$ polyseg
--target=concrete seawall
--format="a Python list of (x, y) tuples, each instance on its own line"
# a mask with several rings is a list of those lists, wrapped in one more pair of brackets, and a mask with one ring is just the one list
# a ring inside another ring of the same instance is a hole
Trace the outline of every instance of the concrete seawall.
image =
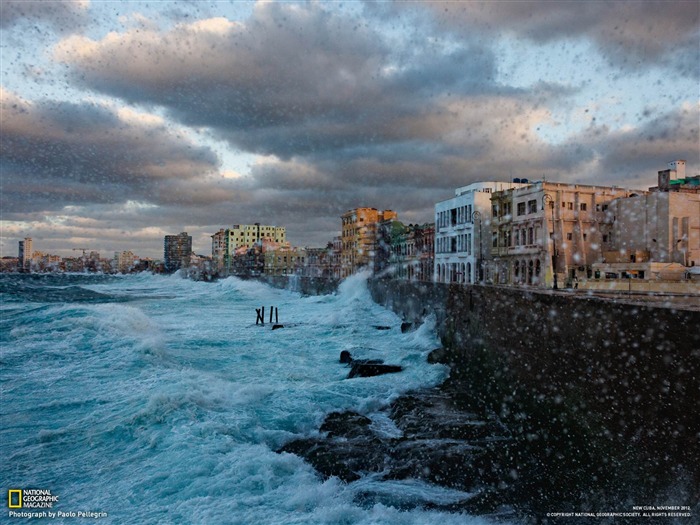
[[(629, 304), (587, 296), (486, 286), (459, 286), (434, 283), (413, 283), (385, 280), (372, 280), (368, 284), (374, 300), (392, 309), (408, 320), (418, 320), (428, 312), (436, 315), (439, 335), (448, 352), (454, 375), (468, 377), (489, 376), (482, 386), (487, 392), (495, 382), (503, 385), (502, 389), (525, 392), (534, 399), (553, 403), (595, 425), (598, 432), (612, 437), (620, 448), (641, 447), (649, 461), (663, 470), (675, 469), (691, 475), (697, 480), (700, 476), (700, 419), (696, 416), (700, 398), (700, 311), (675, 309), (657, 305)], [(481, 362), (482, 369), (470, 374), (470, 362)]]

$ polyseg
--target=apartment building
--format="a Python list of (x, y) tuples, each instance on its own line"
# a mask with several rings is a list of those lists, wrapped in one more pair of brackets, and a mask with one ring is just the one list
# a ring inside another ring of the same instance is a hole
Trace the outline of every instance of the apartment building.
[(264, 273), (268, 275), (301, 275), (306, 264), (307, 260), (306, 249), (293, 247), (287, 245), (273, 248), (266, 248), (264, 251)]
[(235, 224), (231, 228), (223, 229), (211, 236), (212, 240), (212, 259), (216, 268), (220, 271), (231, 271), (233, 267), (233, 259), (238, 249), (250, 249), (257, 243), (264, 242), (282, 244), (286, 243), (286, 227), (263, 225), (259, 223), (253, 224)]
[(594, 265), (594, 277), (611, 279), (624, 278), (633, 278), (645, 280), (682, 280), (690, 267), (700, 267), (700, 177), (685, 177), (685, 161), (680, 160), (669, 163), (669, 169), (658, 172), (658, 185), (646, 192), (615, 200), (610, 203), (608, 210), (613, 216), (612, 226), (602, 263)]
[(615, 216), (610, 209), (610, 203), (615, 199), (624, 198), (639, 193), (614, 187), (579, 185), (539, 181), (525, 186), (492, 193), (491, 198), (490, 225), (491, 232), (490, 259), (485, 268), (485, 281), (497, 284), (519, 284), (557, 288), (580, 278), (592, 276), (593, 264), (602, 262), (604, 252), (612, 249), (613, 244)]
[(127, 273), (133, 269), (136, 258), (132, 251), (122, 251), (120, 252), (115, 252), (114, 258), (114, 262), (113, 266), (114, 270), (123, 273)]
[(518, 182), (478, 182), (456, 189), (454, 198), (439, 202), (435, 206), (434, 278), (437, 282), (454, 283), (474, 283), (483, 281), (484, 277), (485, 261), (490, 259), (490, 238), (491, 196), (495, 191), (524, 187), (529, 184), (517, 178)]
[(32, 238), (26, 237), (23, 241), (19, 241), (18, 252), (18, 264), (20, 271), (30, 271), (33, 254), (33, 242)]
[(164, 237), (164, 268), (166, 272), (174, 272), (178, 270), (189, 266), (190, 258), (192, 251), (192, 237), (187, 234), (187, 232), (183, 232), (177, 235), (168, 235)]
[(344, 278), (363, 268), (374, 270), (377, 245), (377, 235), (379, 223), (396, 218), (398, 214), (391, 210), (380, 211), (375, 208), (354, 208), (341, 216), (342, 225), (341, 232), (341, 256), (340, 277)]

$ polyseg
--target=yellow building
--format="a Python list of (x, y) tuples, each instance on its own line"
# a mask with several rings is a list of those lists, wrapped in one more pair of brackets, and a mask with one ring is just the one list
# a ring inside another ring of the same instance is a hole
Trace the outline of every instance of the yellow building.
[(245, 224), (235, 225), (231, 228), (226, 230), (229, 251), (233, 251), (240, 247), (245, 247), (249, 248), (255, 243), (259, 241), (265, 241), (279, 243), (281, 244), (286, 242), (286, 228), (275, 226), (263, 225), (256, 223), (254, 224)]
[(251, 248), (258, 242), (284, 244), (286, 241), (286, 228), (277, 226), (262, 225), (258, 223), (253, 224), (237, 224), (227, 229), (221, 229), (212, 236), (212, 260), (218, 271), (231, 270), (233, 258), (237, 250)]
[(340, 277), (344, 278), (363, 268), (374, 269), (378, 226), (380, 222), (397, 218), (397, 213), (391, 210), (380, 211), (375, 208), (356, 208), (349, 211), (341, 216), (342, 223), (341, 236), (341, 260)]

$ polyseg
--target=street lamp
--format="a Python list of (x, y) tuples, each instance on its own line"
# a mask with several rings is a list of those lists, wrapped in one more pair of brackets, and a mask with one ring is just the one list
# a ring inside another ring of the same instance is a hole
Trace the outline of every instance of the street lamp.
[(483, 282), (483, 274), (481, 266), (482, 252), (481, 224), (482, 214), (478, 211), (474, 211), (472, 214), (472, 222), (478, 219), (479, 221), (479, 257), (477, 260), (477, 267), (479, 283)]
[(554, 207), (554, 198), (549, 194), (544, 194), (542, 198), (542, 211), (546, 210), (545, 209), (545, 203), (549, 202), (550, 203), (552, 218), (552, 232), (551, 236), (553, 245), (552, 261), (553, 269), (553, 289), (556, 290), (558, 289), (557, 275), (557, 254), (555, 232)]

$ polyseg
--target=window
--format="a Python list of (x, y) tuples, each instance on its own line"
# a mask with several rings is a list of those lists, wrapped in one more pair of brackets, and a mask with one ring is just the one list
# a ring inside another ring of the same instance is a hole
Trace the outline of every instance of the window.
[(493, 234), (492, 232), (492, 247), (497, 247), (498, 245), (498, 235), (495, 231)]
[(534, 244), (534, 231), (532, 227), (531, 226), (528, 230), (528, 242), (530, 245)]
[(492, 205), (492, 215), (493, 217), (497, 217), (498, 215), (498, 208), (496, 204)]
[(587, 239), (587, 235), (585, 232), (583, 235), (583, 241), (586, 241)]
[(528, 206), (528, 214), (532, 214), (537, 213), (537, 201), (535, 200), (531, 200), (527, 202)]
[(566, 237), (569, 241), (573, 239), (573, 234), (571, 233), (567, 233)]
[(608, 235), (604, 234), (603, 237), (603, 242), (606, 243), (608, 242)]
[(517, 204), (517, 214), (518, 216), (525, 215), (525, 203), (523, 202)]
[(569, 210), (573, 210), (573, 202), (568, 202), (567, 205), (567, 209)]
[(587, 204), (585, 203), (580, 203), (580, 211), (587, 211)]

